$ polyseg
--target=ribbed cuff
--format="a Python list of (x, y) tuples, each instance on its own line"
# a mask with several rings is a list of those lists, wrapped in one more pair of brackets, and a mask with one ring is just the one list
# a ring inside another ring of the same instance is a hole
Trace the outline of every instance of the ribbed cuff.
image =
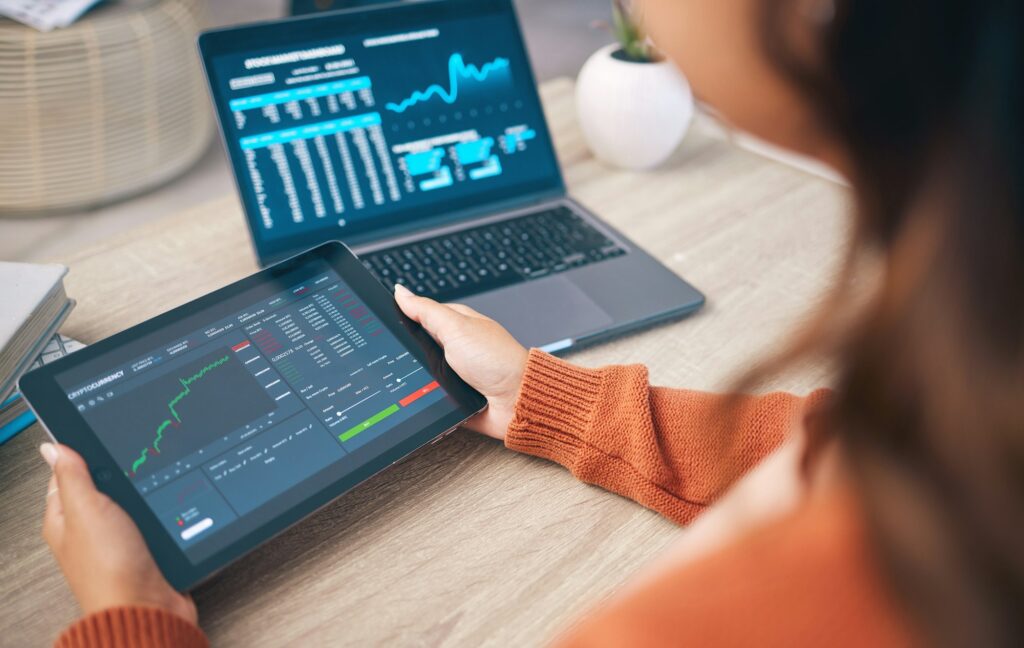
[(66, 629), (58, 638), (54, 644), (56, 648), (160, 648), (164, 647), (193, 648), (208, 648), (209, 643), (205, 635), (198, 627), (182, 617), (162, 609), (151, 607), (116, 607), (94, 613), (80, 619)]
[(584, 446), (582, 439), (593, 424), (604, 387), (605, 374), (600, 370), (578, 367), (536, 349), (531, 349), (513, 418), (505, 439), (505, 446), (513, 450), (555, 461), (571, 469)]

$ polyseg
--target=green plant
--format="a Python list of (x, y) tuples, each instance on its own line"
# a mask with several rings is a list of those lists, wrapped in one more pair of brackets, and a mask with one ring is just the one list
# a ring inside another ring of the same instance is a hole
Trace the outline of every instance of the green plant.
[(641, 63), (657, 61), (661, 58), (641, 26), (641, 21), (636, 8), (632, 0), (612, 0), (612, 13), (613, 19), (611, 30), (621, 46), (622, 55), (628, 60)]

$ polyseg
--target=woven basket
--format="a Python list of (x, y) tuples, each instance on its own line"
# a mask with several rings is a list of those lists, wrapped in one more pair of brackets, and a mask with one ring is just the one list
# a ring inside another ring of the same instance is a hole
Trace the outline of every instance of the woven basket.
[(147, 3), (106, 3), (69, 28), (42, 33), (9, 20), (0, 19), (0, 215), (25, 215), (95, 206), (147, 190), (183, 172), (204, 152), (212, 133), (212, 118), (194, 44), (205, 6), (203, 0), (157, 0)]

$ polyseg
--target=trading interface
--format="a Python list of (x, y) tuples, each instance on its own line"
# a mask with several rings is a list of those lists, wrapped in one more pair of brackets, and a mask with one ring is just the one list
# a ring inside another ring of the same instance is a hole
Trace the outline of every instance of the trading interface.
[(187, 554), (192, 546), (216, 534), (330, 466), (339, 475), (360, 465), (384, 443), (394, 444), (422, 428), (409, 420), (446, 398), (445, 392), (421, 364), (332, 269), (320, 269), (315, 275), (276, 291), (206, 324), (66, 387), (68, 396), (122, 470)]
[(539, 141), (544, 122), (532, 88), (524, 90), (531, 78), (516, 30), (510, 29), (505, 16), (484, 15), (411, 30), (400, 30), (298, 45), (286, 49), (219, 57), (213, 62), (229, 117), (223, 120), (242, 183), (260, 238), (269, 239), (332, 229), (339, 235), (390, 223), (402, 210), (433, 205), (557, 174), (549, 144)]

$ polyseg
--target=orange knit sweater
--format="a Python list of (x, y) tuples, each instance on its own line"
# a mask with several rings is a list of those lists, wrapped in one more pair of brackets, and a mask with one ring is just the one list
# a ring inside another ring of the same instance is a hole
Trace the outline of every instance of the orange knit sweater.
[[(835, 487), (830, 492), (809, 500), (788, 517), (760, 528), (704, 558), (671, 569), (629, 595), (617, 599), (580, 621), (558, 642), (563, 646), (684, 645), (800, 645), (901, 646), (913, 643), (913, 636), (883, 585), (868, 544), (855, 497)], [(692, 391), (650, 387), (645, 367), (628, 365), (586, 370), (535, 350), (531, 354), (514, 416), (506, 440), (508, 448), (559, 462), (580, 479), (628, 497), (682, 525), (692, 520), (745, 472), (778, 446), (790, 430), (828, 392), (820, 391), (804, 398), (782, 393), (742, 397), (726, 412), (724, 396)], [(76, 622), (56, 642), (61, 647), (118, 646), (207, 646), (203, 633), (183, 619), (151, 608), (124, 608), (95, 613)]]

